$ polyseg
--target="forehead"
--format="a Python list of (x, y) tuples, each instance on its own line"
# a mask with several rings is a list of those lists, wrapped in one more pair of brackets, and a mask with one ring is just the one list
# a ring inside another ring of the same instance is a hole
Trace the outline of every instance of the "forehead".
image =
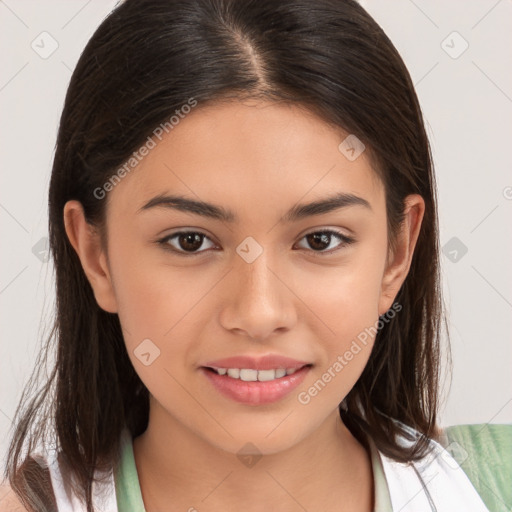
[(173, 192), (183, 194), (191, 198), (206, 200), (214, 198), (216, 203), (228, 203), (231, 211), (251, 206), (258, 208), (279, 208), (284, 204), (297, 202), (302, 199), (309, 200), (339, 192), (361, 195), (378, 207), (383, 197), (382, 183), (373, 169), (367, 151), (363, 151), (355, 160), (350, 160), (340, 146), (349, 135), (340, 128), (330, 125), (312, 113), (298, 106), (251, 100), (197, 106), (189, 113), (181, 117), (159, 140), (153, 137), (156, 144), (110, 193), (109, 205), (126, 214), (135, 212), (155, 195)]

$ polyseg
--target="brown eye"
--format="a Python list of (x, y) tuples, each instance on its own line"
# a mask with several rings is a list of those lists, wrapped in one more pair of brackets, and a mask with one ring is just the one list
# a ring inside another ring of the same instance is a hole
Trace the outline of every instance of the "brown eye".
[(329, 246), (330, 242), (330, 235), (323, 233), (314, 233), (306, 236), (307, 241), (311, 248), (320, 250), (324, 250)]
[[(346, 236), (339, 232), (332, 230), (327, 230), (323, 231), (311, 232), (303, 237), (307, 242), (308, 246), (315, 252), (328, 253), (334, 252), (339, 249), (354, 242), (355, 240)], [(340, 243), (337, 244), (334, 249), (326, 250), (331, 246), (333, 238), (337, 238)]]
[(203, 245), (204, 240), (210, 240), (207, 236), (199, 232), (179, 232), (166, 237), (159, 241), (163, 245), (166, 250), (170, 250), (179, 253), (185, 254), (187, 253), (192, 254), (204, 252), (204, 250), (198, 251)]
[(187, 251), (194, 251), (200, 248), (203, 242), (204, 236), (200, 234), (196, 233), (187, 233), (185, 234), (180, 234), (177, 240), (180, 247)]

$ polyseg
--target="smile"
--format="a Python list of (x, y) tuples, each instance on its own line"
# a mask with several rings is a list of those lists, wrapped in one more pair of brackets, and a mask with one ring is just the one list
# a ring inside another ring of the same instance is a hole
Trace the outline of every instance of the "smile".
[(225, 396), (237, 402), (252, 405), (261, 405), (275, 402), (285, 397), (303, 381), (312, 366), (308, 364), (300, 368), (257, 370), (253, 369), (221, 368), (202, 367), (201, 370), (215, 389)]

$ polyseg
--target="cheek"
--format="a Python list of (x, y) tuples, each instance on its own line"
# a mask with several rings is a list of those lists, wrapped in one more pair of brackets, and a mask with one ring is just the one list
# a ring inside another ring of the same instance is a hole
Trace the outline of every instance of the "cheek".
[(119, 317), (127, 350), (136, 371), (149, 389), (164, 381), (168, 384), (170, 377), (166, 370), (170, 371), (178, 378), (189, 370), (186, 365), (194, 360), (191, 354), (196, 348), (196, 342), (200, 339), (201, 319), (209, 319), (211, 311), (204, 309), (208, 303), (208, 297), (213, 298), (215, 294), (215, 283), (219, 280), (219, 276), (196, 269), (168, 266), (159, 254), (157, 263), (148, 250), (132, 251), (129, 256), (123, 256), (123, 251), (112, 251), (111, 264)]
[[(186, 399), (179, 383), (184, 381), (189, 368), (185, 366), (191, 346), (187, 340), (194, 337), (191, 322), (194, 304), (199, 300), (197, 296), (198, 290), (185, 283), (179, 272), (171, 272), (169, 268), (158, 268), (150, 265), (146, 268), (141, 261), (138, 269), (125, 263), (119, 265), (117, 275), (119, 285), (115, 288), (119, 306), (118, 312), (128, 355), (136, 372), (149, 391), (160, 401), (173, 397), (173, 408), (187, 407)], [(188, 330), (189, 337), (183, 334)]]
[(128, 330), (132, 337), (145, 337), (158, 339), (172, 327), (173, 313), (179, 305), (176, 294), (169, 293), (169, 284), (161, 273), (157, 278), (156, 272), (142, 268), (130, 269), (119, 265), (116, 280), (116, 296), (121, 324)]
[(373, 246), (363, 250), (354, 251), (352, 255), (340, 264), (336, 266), (326, 267), (316, 266), (303, 273), (299, 282), (303, 283), (297, 293), (304, 301), (310, 310), (318, 316), (323, 325), (322, 330), (326, 335), (330, 334), (337, 338), (346, 339), (356, 335), (358, 331), (374, 323), (378, 318), (378, 308), (385, 255), (378, 247)]
[(203, 288), (207, 288), (207, 283), (186, 269), (166, 264), (166, 255), (164, 250), (151, 246), (151, 242), (140, 242), (144, 235), (119, 231), (113, 240), (109, 258), (119, 316), (123, 327), (130, 333), (135, 343), (138, 339), (149, 338), (162, 339), (199, 299)]
[(354, 252), (354, 257), (347, 258), (346, 263), (335, 267), (312, 270), (310, 279), (305, 274), (302, 289), (298, 293), (308, 307), (310, 318), (317, 317), (315, 333), (324, 350), (324, 357), (320, 364), (319, 372), (323, 374), (322, 381), (334, 383), (327, 386), (331, 391), (326, 391), (325, 396), (333, 393), (342, 396), (348, 392), (361, 374), (371, 353), (376, 334), (379, 317), (378, 308), (386, 247), (385, 240), (374, 240), (375, 243)]

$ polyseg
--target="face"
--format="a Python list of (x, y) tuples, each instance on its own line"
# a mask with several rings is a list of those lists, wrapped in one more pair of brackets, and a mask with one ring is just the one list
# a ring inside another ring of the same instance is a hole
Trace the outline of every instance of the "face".
[[(119, 314), (129, 357), (151, 395), (152, 414), (161, 425), (174, 425), (187, 429), (211, 444), (235, 453), (249, 439), (264, 454), (285, 449), (307, 437), (333, 415), (364, 369), (373, 345), (377, 321), (390, 308), (409, 267), (407, 250), (395, 266), (387, 267), (388, 245), (384, 188), (371, 166), (365, 150), (354, 161), (338, 148), (347, 135), (299, 107), (252, 101), (197, 107), (177, 124), (107, 196), (108, 246), (98, 259), (105, 272), (102, 277), (88, 266), (88, 275), (101, 308)], [(215, 360), (235, 356), (261, 357), (272, 353), (310, 364), (300, 373), (299, 384), (278, 399), (265, 400), (269, 392), (253, 392), (251, 402), (238, 400), (218, 389), (204, 367)], [(215, 205), (205, 211), (191, 206), (181, 208), (161, 198), (171, 195)], [(335, 207), (301, 208), (307, 204), (321, 202), (340, 194), (358, 197)], [(224, 219), (219, 213), (232, 214)]]

